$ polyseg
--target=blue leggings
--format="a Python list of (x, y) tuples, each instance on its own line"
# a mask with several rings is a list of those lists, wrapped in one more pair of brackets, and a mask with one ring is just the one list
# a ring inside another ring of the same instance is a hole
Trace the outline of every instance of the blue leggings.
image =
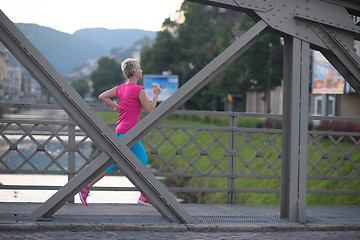
[[(148, 162), (148, 158), (147, 157), (146, 152), (141, 142), (142, 141), (138, 141), (131, 149), (131, 150), (142, 163), (146, 166)], [(105, 170), (107, 174), (117, 166), (114, 164), (111, 165)], [(117, 135), (120, 139), (124, 134), (117, 134)]]

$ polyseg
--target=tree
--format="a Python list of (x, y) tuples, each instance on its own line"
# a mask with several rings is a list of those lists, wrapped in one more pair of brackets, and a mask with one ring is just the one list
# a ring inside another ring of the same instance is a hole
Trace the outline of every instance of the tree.
[(142, 50), (141, 55), (141, 59), (146, 59), (141, 61), (141, 65), (144, 73), (151, 74), (160, 74), (164, 71), (172, 70), (170, 65), (176, 61), (178, 45), (175, 38), (172, 37), (170, 32), (166, 31), (159, 32), (155, 41), (152, 45), (145, 45)]
[[(267, 89), (269, 67), (268, 63), (269, 59), (269, 53), (270, 49), (269, 45), (271, 42), (272, 48), (272, 67), (271, 83), (272, 87), (278, 86), (281, 84), (282, 76), (282, 59), (283, 61), (282, 47), (280, 43), (280, 37), (269, 33), (266, 34), (260, 39), (235, 61), (229, 66), (218, 76), (221, 83), (219, 91), (225, 93), (239, 94), (243, 96), (243, 99), (246, 99), (246, 92), (251, 89), (251, 79), (256, 80), (258, 84), (255, 86), (255, 91), (263, 91)], [(241, 34), (249, 29), (254, 25), (253, 21), (244, 15), (240, 19), (237, 25), (233, 24), (236, 28), (233, 30)]]
[(96, 97), (101, 93), (104, 91), (121, 84), (122, 83), (123, 83), (125, 78), (122, 73), (120, 64), (116, 62), (117, 61), (108, 57), (102, 57), (98, 62), (98, 69), (92, 72), (91, 75), (91, 79), (93, 82), (93, 87), (94, 89), (93, 96)]
[(89, 92), (90, 92), (90, 88), (89, 87), (88, 82), (85, 78), (81, 78), (79, 79), (75, 79), (71, 81), (71, 84), (78, 93), (84, 98), (84, 95)]
[[(254, 22), (243, 13), (237, 12), (185, 1), (181, 6), (181, 10), (186, 20), (182, 23), (178, 23), (167, 18), (163, 24), (163, 30), (158, 35), (153, 45), (148, 45), (142, 49), (141, 56), (141, 63), (145, 72), (148, 73), (160, 74), (163, 70), (169, 70), (174, 74), (179, 75), (180, 87), (199, 71), (215, 57), (229, 46), (238, 37), (253, 26)], [(271, 79), (273, 87), (280, 85), (282, 78), (282, 48), (279, 37), (268, 33), (225, 69), (214, 79), (186, 102), (186, 108), (190, 109), (211, 110), (222, 110), (226, 97), (228, 93), (243, 95), (244, 100), (246, 92), (250, 90), (250, 80), (253, 79), (258, 81), (255, 91), (262, 91), (267, 88), (269, 49), (269, 43), (272, 43), (273, 48), (272, 63), (272, 74)]]

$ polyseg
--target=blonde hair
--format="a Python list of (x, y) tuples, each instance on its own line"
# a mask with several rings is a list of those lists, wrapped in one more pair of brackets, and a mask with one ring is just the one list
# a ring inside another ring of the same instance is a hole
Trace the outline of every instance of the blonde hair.
[(122, 71), (126, 78), (128, 78), (132, 77), (134, 72), (138, 71), (140, 68), (139, 61), (136, 59), (130, 58), (128, 58), (122, 62), (121, 67)]

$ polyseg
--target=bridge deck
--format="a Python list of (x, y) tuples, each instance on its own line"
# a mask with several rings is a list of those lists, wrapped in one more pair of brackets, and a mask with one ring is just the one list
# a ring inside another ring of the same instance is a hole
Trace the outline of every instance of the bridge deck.
[(209, 205), (183, 204), (184, 208), (197, 219), (197, 224), (187, 225), (173, 223), (161, 216), (155, 208), (146, 206), (141, 206), (134, 204), (91, 204), (87, 207), (80, 204), (67, 204), (58, 211), (52, 218), (44, 219), (35, 223), (31, 223), (23, 221), (27, 215), (40, 206), (40, 203), (0, 203), (0, 230), (10, 229), (19, 230), (23, 228), (49, 228), (54, 227), (60, 230), (62, 228), (68, 230), (73, 228), (85, 230), (99, 228), (133, 229), (142, 230), (145, 228), (149, 230), (163, 229), (167, 231), (173, 231), (200, 230), (207, 231), (238, 230), (255, 231), (300, 230), (360, 230), (360, 206), (307, 206), (307, 220), (305, 224), (294, 223), (279, 217), (280, 206), (254, 206), (219, 204)]

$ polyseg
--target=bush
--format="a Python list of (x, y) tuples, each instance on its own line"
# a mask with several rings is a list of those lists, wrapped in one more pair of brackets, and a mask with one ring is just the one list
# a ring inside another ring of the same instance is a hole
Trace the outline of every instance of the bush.
[(282, 129), (282, 120), (280, 119), (271, 118), (267, 118), (264, 123), (264, 127), (266, 128), (277, 129)]
[[(264, 122), (264, 126), (265, 128), (274, 129), (282, 129), (282, 119), (274, 118), (266, 118)], [(313, 130), (314, 126), (314, 124), (312, 120), (308, 121), (308, 130)], [(260, 124), (258, 128), (261, 128), (261, 126)]]
[[(319, 131), (325, 131), (344, 132), (355, 132), (360, 133), (360, 123), (354, 122), (350, 122), (334, 121), (330, 121), (324, 120), (320, 122), (320, 124), (315, 128)], [(355, 141), (359, 141), (360, 140), (360, 136), (354, 136)], [(339, 137), (333, 137), (336, 139)]]
[(360, 132), (360, 123), (352, 122), (333, 121), (330, 121), (324, 120), (320, 122), (320, 124), (315, 128), (319, 131), (331, 131), (350, 132)]
[(264, 120), (260, 118), (256, 118), (240, 117), (242, 118), (238, 118), (238, 127), (251, 128), (263, 128), (264, 124)]

